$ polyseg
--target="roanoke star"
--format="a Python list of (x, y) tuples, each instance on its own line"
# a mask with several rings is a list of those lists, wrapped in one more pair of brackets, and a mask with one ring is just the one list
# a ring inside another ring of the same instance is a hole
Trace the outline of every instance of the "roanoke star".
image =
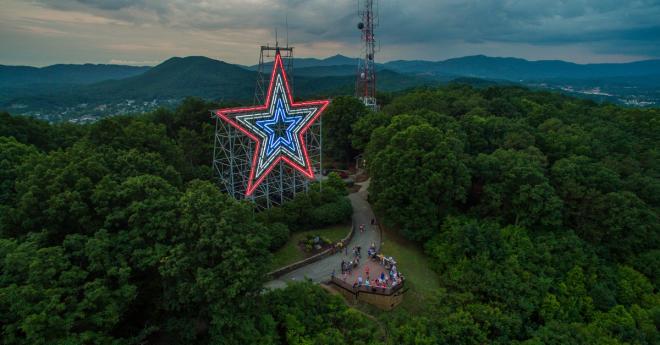
[(296, 103), (293, 100), (279, 50), (276, 54), (265, 104), (260, 106), (241, 108), (232, 108), (216, 110), (216, 115), (236, 128), (256, 142), (246, 194), (251, 195), (259, 185), (268, 175), (272, 169), (282, 161), (294, 168), (308, 178), (313, 180), (314, 174), (304, 139), (304, 134), (318, 118), (329, 104), (328, 100), (311, 101)]

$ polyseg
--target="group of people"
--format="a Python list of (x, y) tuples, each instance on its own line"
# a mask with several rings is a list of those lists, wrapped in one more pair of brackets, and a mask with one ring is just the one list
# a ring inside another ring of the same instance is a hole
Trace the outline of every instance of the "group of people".
[[(363, 286), (368, 288), (375, 287), (384, 289), (402, 284), (404, 278), (402, 274), (397, 271), (396, 265), (392, 266), (392, 268), (386, 271), (381, 272), (380, 275), (376, 275), (373, 279), (370, 275), (369, 266), (365, 266), (364, 277), (360, 273), (357, 278), (353, 284), (353, 288), (359, 288)], [(345, 276), (343, 280), (346, 280)]]
[[(392, 257), (388, 257), (378, 254), (375, 243), (372, 243), (367, 252), (368, 256), (376, 262), (380, 263), (385, 269), (380, 275), (371, 276), (370, 267), (368, 264), (364, 267), (364, 272), (359, 272), (357, 277), (353, 283), (353, 288), (359, 288), (363, 286), (368, 288), (372, 287), (376, 287), (385, 289), (391, 287), (395, 287), (403, 282), (403, 275), (397, 270), (396, 262)], [(359, 261), (361, 257), (361, 247), (357, 246), (352, 249), (353, 260), (346, 260), (342, 259), (341, 266), (342, 280), (346, 282), (349, 276), (353, 276), (353, 270), (359, 266)], [(333, 270), (332, 276), (335, 277), (335, 271)]]
[[(341, 271), (342, 275), (351, 274), (354, 267), (357, 267), (359, 264), (359, 258), (356, 258), (356, 259), (348, 261), (344, 260), (342, 260), (341, 265)], [(333, 277), (334, 275), (334, 270), (333, 272)]]
[[(364, 268), (364, 275), (360, 271), (353, 284), (353, 288), (359, 288), (363, 286), (368, 288), (372, 287), (376, 287), (385, 289), (399, 285), (403, 282), (403, 275), (397, 270), (396, 263), (392, 257), (388, 258), (379, 253), (375, 243), (373, 241), (367, 251), (368, 258), (379, 263), (386, 269), (378, 275), (377, 272), (374, 278), (370, 274), (370, 269), (368, 263)], [(362, 256), (361, 246), (353, 246), (351, 253), (351, 259), (342, 259), (341, 264), (342, 279), (345, 283), (349, 276), (352, 276), (354, 268), (359, 267), (360, 260)], [(343, 248), (345, 256), (349, 257), (349, 248), (342, 243), (339, 247), (340, 252)], [(363, 234), (366, 228), (364, 223), (358, 226), (360, 231)], [(373, 226), (377, 222), (372, 218), (371, 223), (373, 230), (377, 228)], [(335, 278), (335, 270), (333, 270), (332, 277)]]
[[(352, 260), (346, 260), (342, 259), (341, 264), (341, 273), (343, 274), (347, 273), (351, 275), (353, 268), (358, 266), (361, 258), (361, 246), (355, 246), (352, 250)], [(348, 247), (346, 247), (346, 255), (348, 255)]]

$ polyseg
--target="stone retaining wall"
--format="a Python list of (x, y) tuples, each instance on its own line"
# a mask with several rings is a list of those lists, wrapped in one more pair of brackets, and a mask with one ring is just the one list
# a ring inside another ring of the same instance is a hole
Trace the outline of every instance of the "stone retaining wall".
[[(277, 279), (283, 275), (314, 262), (318, 261), (335, 253), (336, 247), (332, 247), (325, 250), (310, 257), (294, 263), (288, 265), (275, 270), (268, 273), (268, 276), (272, 279)], [(348, 235), (340, 241), (344, 248), (350, 242), (354, 234), (355, 230), (355, 223), (353, 220), (351, 227), (351, 229)]]
[(331, 286), (337, 291), (344, 296), (349, 303), (353, 304), (359, 301), (366, 302), (384, 310), (391, 310), (402, 302), (404, 293), (407, 291), (404, 287), (405, 282), (397, 286), (385, 288), (370, 287), (368, 288), (364, 286), (359, 287), (354, 287), (338, 278), (334, 277), (326, 283)]
[(358, 287), (354, 287), (350, 283), (346, 282), (341, 279), (337, 277), (332, 277), (327, 283), (332, 283), (348, 290), (350, 290), (357, 294), (357, 293), (366, 292), (375, 294), (384, 295), (388, 296), (393, 294), (404, 287), (404, 283), (395, 286), (385, 287), (387, 288), (372, 286), (368, 287), (364, 285)]

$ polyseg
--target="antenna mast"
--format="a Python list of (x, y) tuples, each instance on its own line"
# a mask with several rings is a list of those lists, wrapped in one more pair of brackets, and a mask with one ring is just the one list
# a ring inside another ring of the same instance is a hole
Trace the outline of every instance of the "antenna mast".
[[(362, 57), (358, 60), (358, 64), (356, 86), (356, 96), (369, 108), (373, 110), (377, 110), (376, 93), (376, 71), (374, 59), (375, 59), (375, 50), (376, 45), (374, 31), (374, 27), (378, 26), (377, 0), (358, 0), (358, 15), (361, 20), (358, 24), (358, 28), (361, 32), (361, 41), (363, 42)], [(374, 13), (374, 3), (376, 3), (376, 10)]]

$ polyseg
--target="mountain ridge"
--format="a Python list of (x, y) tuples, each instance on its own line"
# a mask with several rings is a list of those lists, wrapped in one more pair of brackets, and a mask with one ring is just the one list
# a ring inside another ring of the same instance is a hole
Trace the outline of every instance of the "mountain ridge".
[[(132, 113), (144, 111), (160, 106), (168, 106), (190, 96), (219, 101), (234, 101), (248, 103), (253, 100), (258, 73), (240, 66), (201, 56), (172, 57), (140, 74), (122, 79), (101, 81), (92, 84), (64, 85), (55, 86), (47, 84), (38, 84), (39, 87), (19, 88), (8, 91), (0, 90), (0, 109), (15, 113), (26, 113), (53, 119), (52, 114), (67, 114), (63, 118), (57, 117), (56, 121), (69, 119), (70, 114), (81, 114), (97, 116), (110, 113)], [(317, 71), (327, 66), (298, 68), (292, 85), (295, 97), (326, 97), (339, 94), (353, 94), (355, 66), (343, 65), (349, 69), (344, 73), (334, 71), (334, 67), (330, 66), (328, 71)], [(382, 70), (379, 81), (380, 89), (386, 91), (394, 91), (416, 86), (439, 84), (435, 80), (419, 76), (403, 75), (394, 71)]]
[(37, 83), (64, 84), (88, 84), (104, 80), (113, 79), (122, 79), (143, 73), (151, 68), (147, 66), (135, 66), (112, 64), (95, 64), (87, 63), (85, 64), (58, 64), (42, 67), (22, 66), (0, 65), (0, 86), (19, 86)]
[(533, 61), (512, 57), (491, 57), (483, 55), (474, 55), (432, 62), (423, 60), (399, 60), (383, 63), (385, 67), (404, 73), (423, 73), (437, 75), (446, 75), (465, 76), (500, 79), (505, 79), (515, 81), (548, 78), (592, 78), (660, 75), (660, 59), (654, 59), (623, 63), (610, 63), (580, 64), (559, 60), (539, 60)]
[[(13, 68), (0, 68), (0, 110), (50, 118), (55, 114), (64, 114), (62, 120), (77, 114), (132, 113), (146, 111), (158, 106), (169, 106), (188, 96), (193, 96), (211, 100), (249, 102), (253, 100), (257, 71), (253, 68), (230, 63), (203, 56), (172, 57), (153, 67), (139, 67), (116, 65), (56, 65), (43, 68), (17, 67), (12, 69), (23, 71), (48, 71), (44, 78), (23, 79), (23, 83), (11, 83), (11, 77), (4, 79), (2, 75)], [(536, 88), (556, 90), (593, 99), (644, 105), (660, 104), (660, 60), (644, 60), (630, 63), (581, 65), (558, 60), (530, 61), (518, 58), (493, 58), (483, 54), (434, 62), (419, 60), (401, 60), (378, 64), (378, 90), (383, 91), (395, 91), (418, 86), (435, 85), (455, 80), (481, 85), (516, 83)], [(327, 97), (340, 94), (353, 94), (354, 90), (357, 60), (341, 55), (335, 55), (325, 59), (297, 58), (293, 61), (294, 93), (297, 97)], [(112, 78), (99, 81), (100, 76), (130, 75), (123, 78)], [(71, 77), (67, 77), (66, 70), (72, 70)], [(66, 77), (58, 83), (57, 76)], [(474, 83), (478, 78), (486, 82)], [(271, 72), (268, 65), (264, 72)]]
[[(358, 58), (354, 58), (348, 57), (340, 54), (336, 54), (325, 58), (298, 58), (294, 57), (294, 68), (321, 67), (335, 66), (348, 65), (353, 64), (353, 65), (357, 64)], [(246, 66), (247, 69), (253, 70), (257, 70), (259, 65)], [(268, 62), (264, 64), (267, 67), (272, 67), (272, 62)]]
[[(377, 64), (378, 69), (388, 69), (400, 73), (439, 76), (462, 76), (513, 80), (532, 80), (544, 78), (591, 78), (660, 75), (660, 59), (651, 59), (619, 63), (592, 63), (582, 64), (560, 60), (530, 60), (514, 57), (496, 57), (479, 54), (434, 61), (424, 60), (394, 60)], [(258, 65), (242, 66), (203, 56), (187, 56), (185, 57), (172, 57), (153, 67), (109, 64), (58, 64), (42, 67), (0, 65), (0, 86), (18, 86), (35, 83), (89, 84), (110, 79), (122, 79), (138, 75), (158, 67), (178, 60), (198, 63), (211, 60), (253, 71), (258, 70)], [(302, 69), (303, 75), (314, 75), (311, 69), (315, 68), (322, 75), (343, 75), (354, 74), (355, 70), (345, 66), (357, 66), (358, 59), (338, 54), (324, 58), (294, 58), (294, 70), (298, 71)], [(272, 66), (272, 62), (264, 64), (267, 71)], [(23, 74), (18, 76), (11, 76), (12, 73)]]

